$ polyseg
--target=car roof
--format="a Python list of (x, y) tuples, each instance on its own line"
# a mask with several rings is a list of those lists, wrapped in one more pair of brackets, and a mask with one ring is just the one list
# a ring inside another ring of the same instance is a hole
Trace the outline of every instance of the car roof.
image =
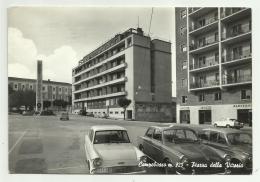
[(213, 128), (206, 128), (202, 129), (203, 131), (207, 130), (208, 131), (212, 131), (219, 132), (227, 134), (228, 133), (247, 133), (249, 132), (234, 129), (230, 128), (223, 128), (213, 127), (215, 128), (211, 127)]
[(94, 125), (96, 126), (93, 126), (90, 128), (94, 131), (98, 131), (111, 130), (127, 130), (125, 128), (117, 125)]
[(153, 128), (160, 129), (160, 130), (175, 129), (189, 129), (194, 130), (192, 128), (186, 125), (180, 124), (160, 124), (162, 125), (158, 125), (150, 126)]

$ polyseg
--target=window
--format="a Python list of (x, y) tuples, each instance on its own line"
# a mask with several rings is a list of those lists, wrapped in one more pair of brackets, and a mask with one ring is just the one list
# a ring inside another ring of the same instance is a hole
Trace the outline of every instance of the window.
[(205, 19), (201, 19), (200, 21), (199, 19), (199, 25), (200, 27), (205, 26)]
[(181, 48), (181, 52), (186, 52), (187, 50), (187, 46), (184, 44), (182, 44), (180, 48)]
[(182, 35), (182, 36), (186, 34), (186, 27), (181, 27), (180, 30), (180, 35)]
[(187, 69), (187, 60), (183, 60), (182, 65), (182, 69), (184, 69), (182, 70)]
[(59, 89), (60, 93), (61, 91), (61, 86)]
[(131, 46), (132, 44), (132, 40), (133, 39), (129, 38), (127, 40), (127, 46)]
[(186, 87), (187, 85), (187, 79), (183, 78), (181, 81), (181, 87)]
[(187, 103), (187, 96), (182, 96), (182, 103)]
[(53, 87), (53, 91), (55, 91), (55, 87)]
[(43, 85), (42, 90), (45, 91), (45, 86), (44, 87)]
[(181, 10), (180, 14), (180, 18), (185, 18), (186, 16), (186, 8), (185, 10)]
[(25, 85), (22, 85), (22, 90), (26, 89), (25, 88)]
[(16, 85), (15, 83), (14, 88), (17, 89), (18, 87), (17, 83)]
[(162, 139), (162, 133), (159, 129), (155, 129), (155, 131), (153, 135), (153, 138), (156, 140), (161, 141)]
[(118, 114), (118, 111), (116, 111), (115, 114)]
[(218, 92), (214, 94), (214, 100), (217, 101), (221, 100), (222, 99), (221, 96), (221, 92)]
[(112, 110), (111, 112), (110, 110), (110, 114), (113, 114)]
[(149, 128), (146, 133), (145, 135), (150, 138), (152, 138), (152, 133), (153, 135), (154, 129), (153, 128)]
[(30, 87), (31, 91), (33, 88), (33, 86), (31, 84)]
[(199, 94), (198, 99), (199, 97), (199, 102), (201, 102), (205, 101), (205, 94), (203, 93), (201, 94)]
[(53, 99), (55, 99), (55, 95), (53, 95)]
[(250, 100), (251, 98), (251, 93), (250, 92), (252, 91), (248, 90), (241, 90), (241, 100)]

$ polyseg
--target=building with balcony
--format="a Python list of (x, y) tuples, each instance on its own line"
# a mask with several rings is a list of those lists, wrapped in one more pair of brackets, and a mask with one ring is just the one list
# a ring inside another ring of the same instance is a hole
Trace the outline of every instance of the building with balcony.
[[(70, 102), (72, 97), (72, 85), (69, 83), (52, 81), (50, 80), (43, 80), (42, 83), (42, 97), (43, 101), (49, 101), (51, 102), (51, 106), (50, 109), (55, 109), (55, 107), (53, 107), (53, 101), (56, 100), (63, 100), (67, 102)], [(14, 91), (23, 90), (31, 90), (35, 92), (36, 92), (36, 79), (32, 79), (13, 77), (8, 77), (8, 84)]]
[(252, 53), (251, 12), (251, 8), (223, 8), (208, 7), (198, 8), (176, 8), (176, 64), (177, 96), (177, 114), (176, 118), (178, 123), (209, 124), (223, 117), (234, 118), (251, 125), (252, 119)]
[(82, 109), (94, 114), (106, 114), (112, 118), (124, 118), (123, 108), (119, 107), (117, 103), (118, 99), (124, 97), (131, 100), (131, 104), (127, 107), (126, 116), (127, 119), (154, 121), (172, 121), (172, 114), (171, 110), (172, 104), (171, 100), (172, 96), (171, 83), (171, 43), (156, 39), (151, 40), (151, 38), (143, 33), (142, 28), (130, 29), (122, 33), (116, 35), (111, 39), (84, 57), (72, 71), (73, 79), (72, 97), (74, 110)]

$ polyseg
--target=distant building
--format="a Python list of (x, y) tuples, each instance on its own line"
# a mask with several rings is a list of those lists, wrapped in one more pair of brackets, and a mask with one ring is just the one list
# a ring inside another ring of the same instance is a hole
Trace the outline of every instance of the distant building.
[(73, 80), (73, 87), (72, 96), (74, 109), (83, 109), (94, 114), (106, 113), (113, 118), (123, 118), (123, 109), (118, 106), (117, 102), (119, 98), (126, 97), (132, 101), (126, 112), (126, 118), (129, 119), (155, 121), (172, 121), (171, 102), (172, 91), (171, 88), (171, 43), (156, 39), (152, 40), (149, 36), (145, 36), (141, 28), (130, 29), (121, 34), (117, 34), (111, 39), (96, 49), (79, 61), (79, 65), (72, 70)]
[(251, 8), (176, 8), (176, 64), (177, 96), (177, 123), (210, 124), (214, 121), (225, 117), (234, 118), (249, 124), (252, 122), (252, 44), (251, 21)]
[[(69, 83), (52, 81), (48, 80), (43, 80), (42, 91), (42, 97), (43, 101), (48, 101), (61, 100), (68, 101), (71, 99), (72, 89), (71, 90), (72, 85)], [(8, 85), (10, 85), (12, 89), (16, 91), (19, 90), (32, 90), (36, 92), (36, 79), (19, 78), (15, 77), (8, 77)]]

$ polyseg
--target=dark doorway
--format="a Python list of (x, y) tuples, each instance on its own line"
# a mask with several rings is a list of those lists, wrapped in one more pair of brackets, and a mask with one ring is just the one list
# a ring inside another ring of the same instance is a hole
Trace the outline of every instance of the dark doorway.
[(237, 119), (238, 121), (250, 126), (252, 126), (252, 110), (250, 109), (238, 109), (237, 112)]
[(180, 123), (185, 123), (190, 124), (190, 110), (181, 110), (180, 113)]
[(132, 110), (127, 110), (127, 119), (132, 119)]
[(199, 110), (199, 124), (211, 124), (212, 119), (211, 118), (211, 110)]

